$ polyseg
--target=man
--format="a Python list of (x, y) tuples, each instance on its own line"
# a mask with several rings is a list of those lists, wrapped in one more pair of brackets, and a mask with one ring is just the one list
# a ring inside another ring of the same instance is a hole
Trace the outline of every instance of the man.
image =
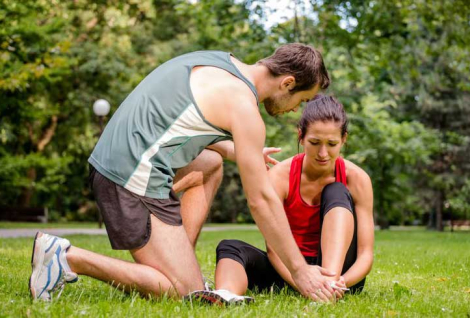
[[(318, 267), (307, 265), (292, 237), (282, 205), (268, 179), (265, 163), (274, 161), (269, 156), (274, 150), (263, 150), (265, 139), (265, 127), (258, 109), (258, 103), (263, 103), (270, 116), (298, 110), (300, 104), (313, 98), (319, 90), (329, 87), (329, 78), (320, 53), (312, 47), (300, 44), (289, 44), (279, 48), (273, 55), (252, 65), (246, 65), (228, 53), (215, 51), (194, 52), (173, 59), (160, 66), (147, 76), (124, 101), (112, 117), (89, 159), (91, 165), (90, 183), (104, 220), (113, 249), (128, 249), (136, 263), (115, 259), (72, 246), (67, 240), (40, 233), (36, 236), (32, 260), (33, 270), (30, 281), (30, 288), (33, 298), (50, 299), (52, 293), (68, 282), (76, 281), (78, 274), (90, 276), (128, 291), (134, 289), (145, 295), (160, 295), (165, 292), (178, 298), (203, 287), (203, 279), (194, 252), (196, 241), (222, 177), (222, 157), (237, 161), (246, 196), (252, 215), (265, 238), (285, 264), (303, 296), (312, 297), (313, 293), (323, 293), (325, 299), (332, 299), (333, 291), (323, 275), (333, 275)], [(184, 192), (180, 201), (175, 193)]]

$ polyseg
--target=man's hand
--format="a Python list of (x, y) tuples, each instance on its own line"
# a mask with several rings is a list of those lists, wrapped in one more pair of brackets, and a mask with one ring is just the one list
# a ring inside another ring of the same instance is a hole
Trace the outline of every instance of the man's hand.
[(326, 277), (331, 277), (336, 274), (318, 266), (313, 266), (305, 264), (295, 272), (291, 274), (297, 287), (299, 291), (302, 295), (315, 301), (322, 302), (327, 302), (335, 300), (335, 290), (331, 287), (330, 282)]
[(267, 170), (271, 169), (270, 168), (269, 164), (275, 165), (279, 163), (277, 160), (269, 156), (272, 154), (277, 153), (281, 151), (281, 148), (270, 147), (266, 147), (264, 148), (263, 149), (263, 154), (264, 160), (266, 164)]

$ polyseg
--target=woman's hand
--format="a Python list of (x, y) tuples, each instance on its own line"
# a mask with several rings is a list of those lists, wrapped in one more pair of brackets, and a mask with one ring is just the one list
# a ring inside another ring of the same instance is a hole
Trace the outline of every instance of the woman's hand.
[(336, 299), (341, 299), (344, 295), (344, 294), (347, 289), (347, 288), (344, 277), (342, 276), (340, 276), (339, 280), (335, 281), (336, 280), (330, 280), (330, 285), (334, 290)]

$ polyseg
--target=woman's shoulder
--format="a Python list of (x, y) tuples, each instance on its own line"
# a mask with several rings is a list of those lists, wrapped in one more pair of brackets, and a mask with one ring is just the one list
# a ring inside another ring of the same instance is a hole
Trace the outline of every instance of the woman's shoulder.
[(282, 200), (287, 198), (289, 191), (289, 184), (290, 168), (294, 157), (291, 157), (277, 164), (270, 169), (268, 173), (271, 182), (277, 193)]
[(287, 176), (288, 177), (289, 175), (292, 162), (295, 157), (295, 156), (284, 160), (275, 165), (269, 170), (269, 174), (274, 176), (277, 177), (283, 178)]
[(352, 197), (356, 206), (356, 212), (360, 215), (372, 215), (373, 207), (373, 189), (371, 180), (369, 176), (366, 171), (365, 171), (357, 165), (347, 160), (345, 160), (347, 179), (348, 187)]
[(362, 186), (366, 184), (370, 184), (370, 178), (366, 171), (354, 163), (346, 159), (344, 159), (346, 170), (347, 180), (349, 188), (350, 187), (355, 185), (359, 185)]

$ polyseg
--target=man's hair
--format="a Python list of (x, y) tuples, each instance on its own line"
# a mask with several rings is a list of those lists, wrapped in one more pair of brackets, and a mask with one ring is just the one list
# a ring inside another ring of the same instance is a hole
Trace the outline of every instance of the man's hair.
[(305, 107), (300, 120), (298, 124), (299, 134), (298, 138), (300, 142), (305, 136), (309, 125), (318, 121), (327, 122), (331, 121), (340, 125), (341, 135), (343, 138), (348, 130), (348, 119), (343, 106), (337, 99), (331, 96), (321, 95), (317, 95), (314, 99), (310, 100)]
[(321, 89), (326, 89), (330, 83), (328, 72), (324, 64), (322, 56), (320, 52), (311, 46), (298, 43), (292, 43), (279, 47), (274, 53), (274, 54), (257, 62), (259, 64), (266, 66), (273, 76), (286, 75), (293, 75), (296, 81), (296, 86), (291, 91), (291, 93), (312, 89), (318, 83)]

